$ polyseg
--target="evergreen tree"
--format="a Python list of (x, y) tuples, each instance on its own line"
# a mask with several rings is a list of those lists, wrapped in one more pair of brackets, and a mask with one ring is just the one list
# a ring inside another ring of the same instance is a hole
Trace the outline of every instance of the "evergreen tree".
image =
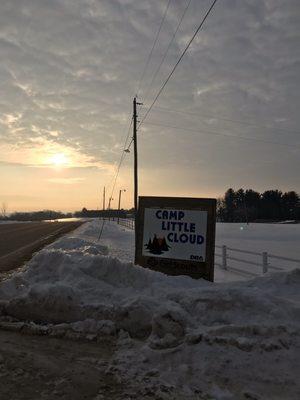
[(242, 188), (236, 191), (230, 187), (225, 193), (224, 198), (218, 199), (217, 204), (217, 214), (218, 220), (226, 222), (236, 222), (261, 220), (272, 221), (288, 219), (291, 220), (300, 220), (300, 199), (298, 194), (294, 191), (287, 192), (283, 194), (280, 190), (268, 190), (261, 194), (251, 189), (244, 190)]
[(283, 194), (282, 198), (283, 208), (284, 218), (287, 219), (299, 219), (299, 215), (300, 201), (299, 195), (294, 191), (290, 191)]
[(163, 237), (161, 245), (161, 250), (164, 251), (168, 251), (170, 247), (167, 243), (165, 237)]
[(161, 252), (160, 245), (158, 239), (156, 235), (154, 235), (154, 238), (152, 244), (152, 252), (155, 254), (160, 254)]
[(278, 220), (282, 219), (282, 192), (278, 190), (266, 190), (261, 196), (261, 202), (260, 213), (261, 211), (260, 217), (263, 219)]
[(235, 202), (235, 193), (233, 189), (231, 188), (226, 191), (224, 200), (226, 212), (226, 218), (227, 222), (233, 222), (234, 220)]
[(145, 245), (147, 249), (151, 251), (152, 247), (152, 242), (150, 237), (149, 239), (148, 244)]

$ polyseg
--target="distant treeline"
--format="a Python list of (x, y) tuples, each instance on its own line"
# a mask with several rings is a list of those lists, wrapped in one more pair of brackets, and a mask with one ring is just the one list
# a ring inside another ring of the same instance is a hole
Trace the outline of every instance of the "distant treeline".
[[(290, 191), (284, 193), (278, 190), (268, 190), (262, 193), (249, 189), (240, 189), (236, 191), (230, 187), (226, 192), (223, 198), (218, 199), (217, 204), (217, 220), (223, 222), (259, 222), (268, 221), (272, 222), (289, 220), (300, 221), (300, 196), (294, 191)], [(9, 214), (5, 211), (0, 212), (0, 220), (31, 221), (54, 220), (56, 219), (76, 217), (99, 217), (114, 217), (127, 218), (133, 216), (133, 209), (127, 210), (90, 210), (83, 208), (82, 210), (72, 213), (64, 213), (59, 211), (47, 210), (28, 212), (16, 212)]]
[(117, 217), (124, 218), (132, 216), (132, 210), (116, 210), (112, 209), (108, 210), (89, 210), (84, 207), (81, 211), (77, 211), (73, 213), (64, 213), (59, 211), (47, 210), (38, 211), (30, 212), (15, 212), (10, 214), (6, 213), (0, 213), (0, 220), (15, 221), (34, 221), (53, 220), (65, 218), (79, 217), (88, 218), (112, 218)]
[(226, 192), (223, 198), (217, 200), (217, 217), (219, 221), (228, 222), (253, 222), (295, 220), (300, 221), (300, 206), (299, 195), (294, 191), (286, 192), (284, 193), (278, 190), (268, 190), (262, 193), (249, 189), (246, 190), (242, 189), (236, 191), (230, 187)]
[(122, 209), (120, 210), (111, 209), (107, 210), (89, 210), (85, 208), (84, 208), (80, 211), (76, 211), (74, 214), (75, 217), (94, 218), (99, 218), (97, 217), (110, 218), (108, 217), (115, 218), (113, 217), (125, 218), (130, 215), (130, 211)]
[(25, 221), (34, 221), (51, 220), (65, 218), (69, 218), (73, 216), (72, 213), (63, 213), (59, 211), (45, 210), (41, 210), (43, 211), (25, 212), (16, 212), (12, 213), (9, 215), (1, 215), (0, 219), (4, 220)]

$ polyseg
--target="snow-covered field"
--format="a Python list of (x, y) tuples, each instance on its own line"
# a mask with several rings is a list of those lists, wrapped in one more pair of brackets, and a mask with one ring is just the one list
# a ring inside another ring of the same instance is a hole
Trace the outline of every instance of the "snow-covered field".
[[(171, 277), (136, 266), (131, 263), (133, 239), (132, 232), (113, 223), (106, 223), (100, 243), (97, 239), (102, 221), (95, 220), (82, 226), (74, 233), (60, 239), (35, 255), (23, 272), (14, 275), (0, 284), (0, 316), (3, 324), (21, 321), (33, 321), (27, 329), (53, 336), (83, 337), (92, 340), (105, 335), (116, 337), (116, 352), (107, 371), (116, 374), (120, 380), (135, 384), (139, 399), (150, 393), (157, 399), (300, 399), (299, 373), (300, 293), (300, 269), (266, 275), (252, 280), (220, 283), (193, 280), (188, 277)], [(217, 240), (239, 240), (232, 234), (218, 229)], [(257, 242), (255, 233), (245, 229), (249, 246)], [(274, 251), (264, 247), (269, 243), (265, 235), (261, 240), (261, 250)], [(239, 248), (245, 248), (245, 242), (239, 241)]]
[[(228, 256), (237, 257), (244, 260), (261, 264), (257, 266), (231, 260), (228, 260), (228, 269), (226, 272), (219, 266), (223, 263), (221, 257), (215, 256), (215, 282), (226, 282), (249, 279), (248, 274), (231, 270), (231, 266), (241, 271), (247, 271), (257, 275), (262, 275), (262, 252), (267, 252), (271, 254), (300, 260), (300, 224), (290, 224), (286, 225), (278, 224), (253, 224), (223, 223), (217, 223), (216, 232), (216, 245), (222, 246), (223, 245), (233, 248), (260, 253), (259, 255), (251, 255), (242, 253), (238, 253), (228, 250)], [(132, 262), (134, 258), (134, 234), (132, 230), (125, 228), (121, 228), (113, 232), (109, 225), (105, 224), (101, 242), (106, 245), (109, 249), (110, 254), (124, 261)], [(285, 270), (291, 270), (296, 267), (300, 267), (300, 263), (270, 259), (270, 264)], [(86, 239), (91, 240), (95, 237), (94, 232), (87, 231), (85, 235)], [(221, 255), (222, 250), (218, 247), (215, 253)], [(100, 231), (102, 222), (98, 221), (99, 226), (98, 231)]]
[(269, 253), (276, 255), (300, 259), (300, 224), (258, 224), (250, 223), (249, 225), (241, 223), (217, 223), (216, 240), (217, 244), (229, 246), (257, 252), (267, 251)]
[[(262, 274), (262, 252), (266, 252), (271, 255), (285, 257), (299, 260), (299, 263), (291, 262), (274, 258), (268, 260), (270, 265), (281, 268), (284, 270), (290, 270), (296, 267), (300, 268), (300, 224), (255, 224), (221, 223), (217, 223), (216, 236), (216, 245), (224, 245), (233, 248), (260, 253), (260, 255), (251, 255), (243, 253), (234, 252), (229, 250), (227, 255), (260, 264), (260, 266), (251, 265), (231, 260), (228, 260), (229, 271), (230, 267), (237, 268), (251, 272), (260, 275)], [(243, 278), (243, 274), (229, 274), (226, 272), (222, 275), (220, 268), (216, 267), (216, 277), (218, 281), (234, 279), (234, 275), (239, 275), (239, 279)], [(221, 263), (221, 257), (216, 257), (216, 263)], [(221, 249), (217, 248), (216, 253), (221, 255)]]

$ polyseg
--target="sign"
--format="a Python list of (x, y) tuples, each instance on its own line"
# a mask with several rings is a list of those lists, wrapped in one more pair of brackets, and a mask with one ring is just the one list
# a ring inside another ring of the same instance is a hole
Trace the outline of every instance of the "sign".
[(173, 258), (183, 260), (194, 260), (205, 261), (206, 251), (207, 214), (207, 211), (181, 210), (154, 208), (145, 208), (144, 218), (143, 241), (144, 242), (142, 255), (165, 258)]
[(215, 225), (216, 199), (175, 198), (153, 197), (139, 197), (139, 209), (137, 221), (136, 242), (137, 240), (136, 253), (136, 263), (143, 266), (169, 274), (176, 275), (186, 274), (196, 278), (204, 278), (213, 281), (214, 257)]

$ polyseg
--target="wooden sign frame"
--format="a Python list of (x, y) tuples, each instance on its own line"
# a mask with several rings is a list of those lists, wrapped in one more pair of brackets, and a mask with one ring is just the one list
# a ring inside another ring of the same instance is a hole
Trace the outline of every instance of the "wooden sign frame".
[[(171, 275), (188, 275), (195, 279), (203, 278), (210, 281), (214, 281), (214, 263), (215, 241), (216, 211), (216, 199), (208, 198), (155, 197), (153, 196), (140, 196), (138, 212), (136, 222), (136, 241), (135, 264)], [(145, 256), (143, 253), (143, 246), (145, 246), (144, 233), (145, 209), (155, 209), (168, 210), (203, 211), (207, 211), (207, 225), (206, 236), (205, 261), (189, 260), (184, 260), (172, 258), (161, 258), (158, 256)]]

